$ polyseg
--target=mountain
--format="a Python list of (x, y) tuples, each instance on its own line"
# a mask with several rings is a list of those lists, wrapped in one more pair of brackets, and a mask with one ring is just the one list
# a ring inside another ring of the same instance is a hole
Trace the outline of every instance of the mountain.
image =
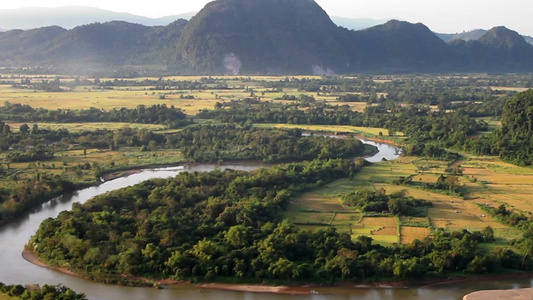
[(119, 73), (126, 69), (141, 72), (152, 70), (157, 73), (204, 74), (323, 74), (445, 72), (533, 72), (533, 46), (517, 33), (504, 27), (495, 27), (478, 38), (462, 36), (469, 41), (456, 39), (447, 43), (421, 23), (415, 24), (394, 20), (362, 30), (355, 31), (336, 25), (321, 7), (313, 0), (217, 0), (208, 4), (189, 21), (181, 19), (164, 26), (150, 26), (122, 21), (98, 22), (67, 29), (57, 26), (49, 26), (24, 31), (19, 29), (0, 32), (0, 67), (40, 66), (54, 71), (86, 74), (103, 71)]
[(30, 29), (51, 26), (59, 26), (68, 29), (83, 25), (94, 23), (103, 23), (113, 21), (122, 21), (150, 26), (164, 26), (178, 19), (189, 19), (196, 13), (188, 13), (157, 18), (151, 18), (125, 13), (115, 12), (91, 7), (75, 6), (65, 6), (67, 7), (50, 8), (34, 7), (30, 8), (8, 9), (0, 10), (0, 27), (5, 30), (16, 29)]
[(347, 44), (349, 38), (347, 30), (343, 30), (333, 23), (324, 10), (315, 2), (311, 0), (219, 0), (207, 4), (190, 22), (185, 28), (177, 47), (178, 56), (174, 65), (181, 70), (190, 72), (259, 73), (312, 73), (321, 74), (343, 72), (350, 63), (350, 50)]
[(116, 21), (79, 26), (69, 30), (56, 26), (46, 27), (24, 31), (20, 30), (11, 30), (0, 34), (0, 65), (9, 67), (30, 65), (49, 66), (61, 69), (90, 70), (112, 68), (118, 66), (160, 64), (165, 61), (167, 52), (173, 52), (168, 46), (177, 43), (183, 29), (189, 21), (183, 20), (178, 20), (166, 26), (147, 26), (120, 21)]
[(456, 55), (456, 60), (459, 64), (461, 70), (477, 71), (502, 72), (525, 71), (531, 71), (533, 63), (533, 46), (525, 41), (524, 37), (516, 32), (501, 26), (487, 31), (482, 37), (477, 40), (464, 41), (462, 40), (453, 40), (449, 45)]
[(357, 45), (366, 56), (363, 60), (358, 61), (358, 65), (365, 71), (406, 72), (422, 71), (425, 72), (433, 72), (437, 70), (446, 71), (450, 68), (449, 63), (452, 57), (452, 53), (446, 43), (437, 37), (431, 30), (421, 23), (413, 24), (407, 22), (395, 20), (392, 20), (386, 23), (364, 30), (353, 32), (352, 39), (357, 41)]
[[(471, 31), (459, 33), (451, 34), (436, 33), (437, 36), (446, 42), (449, 42), (455, 40), (462, 40), (467, 41), (474, 40), (478, 40), (484, 35), (487, 33), (487, 30), (481, 29), (476, 29)], [(523, 37), (528, 43), (533, 45), (533, 37), (527, 36), (523, 36)]]

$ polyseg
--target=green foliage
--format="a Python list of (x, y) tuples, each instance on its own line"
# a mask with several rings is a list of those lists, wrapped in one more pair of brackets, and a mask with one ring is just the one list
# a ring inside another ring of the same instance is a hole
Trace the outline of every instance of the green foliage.
[(27, 288), (20, 285), (5, 285), (2, 283), (0, 283), (0, 293), (4, 293), (17, 299), (26, 300), (44, 300), (51, 299), (74, 300), (85, 300), (88, 298), (82, 293), (77, 293), (69, 288), (61, 285), (54, 286), (50, 285), (44, 285), (41, 287), (35, 287)]
[(364, 212), (375, 213), (381, 213), (406, 216), (425, 216), (426, 207), (431, 206), (431, 202), (423, 200), (415, 199), (411, 196), (407, 197), (404, 191), (393, 193), (389, 195), (385, 194), (385, 191), (364, 191), (356, 191), (346, 194), (341, 197), (343, 204), (358, 208)]
[(37, 109), (28, 105), (14, 104), (6, 101), (0, 109), (0, 119), (21, 122), (56, 122), (65, 123), (88, 122), (120, 122), (150, 124), (160, 124), (168, 126), (170, 128), (178, 128), (190, 124), (185, 115), (180, 109), (173, 106), (167, 107), (165, 104), (148, 106), (140, 105), (136, 108), (132, 109), (125, 108), (115, 109), (109, 111), (93, 108), (82, 110), (73, 110), (67, 109), (49, 110), (41, 108)]
[(242, 128), (232, 125), (225, 125), (221, 126), (211, 126), (189, 127), (172, 136), (168, 137), (168, 143), (180, 149), (187, 158), (197, 161), (261, 160), (266, 161), (292, 161), (311, 160), (317, 158), (322, 159), (352, 157), (363, 154), (365, 147), (359, 140), (352, 138), (334, 138), (319, 136), (302, 136), (302, 131), (297, 129), (287, 130), (268, 129), (248, 128)]
[(502, 121), (502, 128), (494, 132), (488, 136), (484, 136), (478, 139), (467, 141), (465, 148), (479, 154), (485, 154), (498, 155), (504, 160), (511, 163), (522, 166), (527, 166), (533, 164), (533, 90), (520, 93), (507, 101), (503, 110)]

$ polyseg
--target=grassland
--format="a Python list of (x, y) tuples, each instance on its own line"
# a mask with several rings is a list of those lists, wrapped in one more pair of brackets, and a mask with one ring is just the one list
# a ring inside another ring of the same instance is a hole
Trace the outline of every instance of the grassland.
[[(295, 128), (309, 131), (318, 132), (346, 133), (350, 133), (363, 135), (378, 136), (382, 134), (387, 134), (389, 130), (382, 128), (373, 128), (353, 126), (329, 125), (309, 125), (287, 124), (255, 124), (254, 127), (265, 128), (295, 129)], [(402, 137), (405, 135), (401, 133), (395, 133), (395, 137)]]
[(0, 300), (14, 300), (18, 298), (10, 297), (9, 295), (2, 293), (0, 293)]
[[(287, 88), (282, 91), (276, 91), (264, 87), (265, 82), (283, 81), (286, 77), (269, 76), (235, 77), (229, 76), (213, 76), (209, 78), (222, 81), (229, 87), (223, 89), (217, 88), (217, 84), (203, 84), (208, 89), (182, 90), (156, 90), (154, 86), (149, 85), (143, 86), (130, 86), (126, 85), (103, 88), (96, 86), (78, 86), (74, 88), (62, 86), (63, 92), (47, 92), (24, 88), (14, 87), (10, 84), (0, 84), (0, 103), (7, 101), (14, 103), (26, 104), (36, 108), (54, 109), (87, 109), (91, 107), (108, 110), (125, 107), (134, 108), (140, 105), (154, 105), (163, 104), (180, 108), (189, 115), (196, 115), (200, 110), (213, 108), (216, 103), (242, 99), (251, 96), (251, 89), (261, 101), (273, 101), (288, 103), (293, 101), (279, 100), (285, 95), (298, 97), (302, 94), (312, 96), (317, 100), (326, 101), (333, 105), (349, 105), (352, 110), (362, 112), (366, 107), (367, 103), (350, 103), (338, 102), (338, 95), (332, 95), (301, 91), (295, 88)], [(54, 79), (58, 76), (50, 75), (37, 75), (33, 76), (13, 75), (14, 80), (29, 80), (36, 82)], [(203, 80), (207, 76), (171, 76), (162, 78), (163, 80), (197, 82)], [(141, 82), (145, 80), (158, 81), (155, 77), (122, 78), (122, 82)], [(300, 79), (320, 79), (320, 76), (296, 76), (291, 78)], [(74, 81), (74, 78), (59, 76), (60, 80), (64, 84)], [(101, 82), (112, 81), (116, 78), (100, 78)], [(94, 81), (94, 77), (88, 80)]]

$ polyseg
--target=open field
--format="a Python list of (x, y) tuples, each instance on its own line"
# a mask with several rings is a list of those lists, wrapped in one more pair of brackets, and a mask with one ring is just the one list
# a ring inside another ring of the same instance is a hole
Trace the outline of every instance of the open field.
[(533, 211), (533, 167), (518, 167), (498, 160), (493, 158), (470, 157), (462, 165), (464, 169), (464, 175), (476, 183), (476, 192), (473, 198), (476, 203), (488, 205), (498, 206), (502, 204), (507, 204), (513, 209), (528, 215)]
[(389, 217), (365, 217), (358, 224), (354, 224), (354, 227), (352, 231), (352, 238), (356, 238), (359, 236), (364, 235), (370, 237), (377, 243), (386, 246), (388, 246), (399, 242), (398, 235), (398, 225), (395, 218)]
[(332, 196), (327, 196), (320, 194), (312, 193), (308, 193), (299, 197), (293, 202), (285, 213), (285, 217), (290, 220), (303, 230), (315, 230), (320, 228), (335, 227), (338, 232), (347, 233), (351, 232), (352, 225), (356, 222), (360, 220), (360, 213), (354, 210), (342, 206), (339, 198)]
[[(181, 91), (172, 95), (168, 95), (163, 91), (148, 91), (136, 86), (137, 90), (128, 89), (112, 90), (102, 90), (89, 88), (83, 89), (79, 88), (75, 91), (55, 92), (47, 92), (13, 88), (5, 85), (0, 85), (0, 103), (7, 101), (14, 103), (26, 104), (35, 108), (56, 109), (87, 109), (93, 107), (108, 110), (125, 107), (128, 108), (134, 108), (140, 105), (145, 105), (147, 106), (161, 104), (182, 108), (185, 113), (193, 115), (204, 109), (212, 109), (216, 103), (224, 100), (222, 99), (216, 99), (214, 94), (197, 92), (194, 99), (180, 99), (180, 95), (191, 95), (190, 91)], [(165, 94), (165, 99), (160, 99), (160, 94)]]
[(420, 227), (416, 227), (402, 226), (400, 235), (401, 237), (401, 243), (404, 244), (412, 243), (415, 240), (422, 240), (430, 234), (430, 230), (428, 228)]
[[(254, 127), (265, 128), (271, 128), (292, 129), (296, 128), (299, 129), (318, 132), (321, 131), (325, 132), (342, 133), (350, 133), (368, 135), (377, 136), (381, 133), (385, 135), (388, 133), (387, 129), (381, 128), (373, 128), (352, 126), (330, 125), (308, 125), (286, 124), (255, 124)], [(395, 137), (401, 137), (405, 135), (401, 133), (396, 133)]]

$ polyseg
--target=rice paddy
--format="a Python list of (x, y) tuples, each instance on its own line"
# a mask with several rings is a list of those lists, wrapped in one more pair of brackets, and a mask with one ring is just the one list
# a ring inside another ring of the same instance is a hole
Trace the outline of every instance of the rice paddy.
[[(406, 217), (402, 216), (398, 218), (365, 216), (352, 211), (352, 218), (339, 229), (340, 232), (350, 232), (354, 239), (361, 235), (366, 235), (373, 238), (378, 244), (387, 245), (398, 243), (409, 243), (417, 239), (421, 240), (431, 234), (431, 230), (438, 228), (453, 230), (481, 230), (488, 226), (493, 228), (497, 239), (502, 241), (520, 237), (521, 232), (496, 221), (481, 210), (478, 204), (496, 206), (504, 203), (512, 209), (531, 215), (533, 208), (533, 167), (522, 168), (507, 164), (491, 157), (483, 157), (467, 156), (465, 160), (454, 163), (463, 169), (463, 175), (458, 177), (460, 185), (467, 191), (466, 196), (462, 197), (411, 186), (395, 185), (391, 183), (394, 179), (413, 175), (414, 182), (434, 183), (450, 164), (450, 162), (412, 157), (402, 157), (394, 161), (382, 162), (363, 168), (354, 178), (335, 181), (301, 198), (291, 206), (292, 215), (297, 215), (300, 207), (311, 208), (314, 214), (308, 217), (316, 218), (321, 215), (321, 220), (336, 220), (333, 211), (347, 210), (340, 203), (340, 197), (345, 193), (360, 189), (384, 190), (388, 193), (403, 191), (414, 198), (430, 201), (433, 206), (428, 208), (426, 217)], [(313, 229), (335, 226), (334, 222), (314, 225)]]

